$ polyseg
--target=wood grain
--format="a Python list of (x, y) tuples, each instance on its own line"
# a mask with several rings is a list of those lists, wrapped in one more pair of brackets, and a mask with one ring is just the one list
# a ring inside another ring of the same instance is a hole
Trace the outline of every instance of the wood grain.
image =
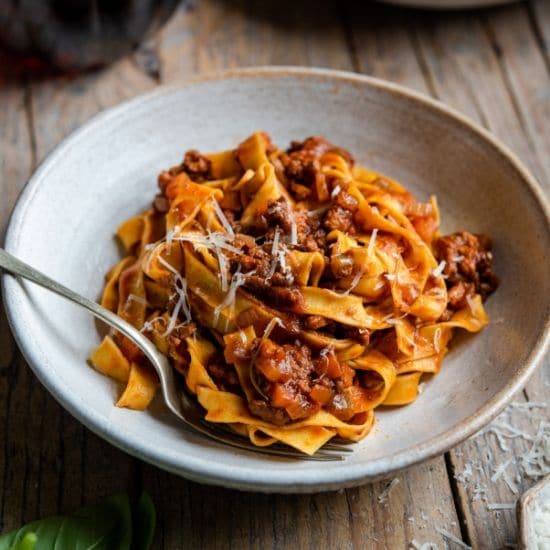
[[(521, 5), (504, 8), (475, 18), (468, 15), (450, 17), (445, 15), (436, 16), (417, 23), (417, 34), (422, 55), (437, 97), (465, 113), (497, 135), (515, 151), (543, 181), (547, 181), (545, 139), (541, 139), (538, 119), (548, 110), (549, 88), (548, 78), (540, 52), (529, 29), (527, 14)], [(476, 548), (499, 548), (514, 540), (516, 535), (515, 517), (511, 511), (492, 511), (487, 508), (487, 503), (513, 503), (517, 498), (501, 479), (496, 483), (489, 482), (495, 467), (526, 450), (527, 443), (520, 438), (510, 443), (510, 451), (504, 453), (492, 435), (483, 435), (467, 442), (451, 452), (449, 462), (452, 472), (459, 475), (471, 467), (473, 457), (482, 457), (478, 469), (475, 468), (467, 484), (457, 482), (460, 511), (463, 515), (469, 542)], [(513, 408), (508, 414), (508, 422), (533, 434), (537, 431), (538, 423)], [(537, 388), (537, 397), (542, 400), (548, 400), (548, 388), (543, 389), (544, 369), (540, 369), (527, 389)], [(519, 474), (517, 466), (511, 462), (507, 473), (513, 478)], [(522, 480), (518, 485), (520, 491), (531, 486), (534, 480)], [(486, 490), (482, 499), (476, 497), (476, 485)]]
[(418, 55), (416, 42), (411, 23), (411, 11), (377, 4), (350, 2), (346, 4), (345, 15), (349, 27), (351, 38), (351, 44), (355, 58), (357, 71), (405, 85), (423, 93), (430, 93), (430, 83), (423, 73), (422, 61)]
[[(0, 439), (2, 443), (0, 454), (0, 529), (8, 528), (21, 522), (27, 507), (22, 500), (14, 497), (24, 491), (25, 470), (20, 468), (27, 453), (25, 441), (17, 436), (18, 429), (23, 426), (26, 419), (25, 406), (25, 395), (14, 391), (14, 380), (24, 378), (29, 375), (21, 361), (8, 327), (4, 310), (0, 307)], [(22, 74), (13, 69), (10, 57), (0, 52), (0, 67), (4, 67), (0, 74), (0, 103), (3, 107), (0, 111), (0, 180), (2, 200), (0, 202), (0, 234), (3, 235), (9, 214), (13, 206), (16, 197), (32, 170), (33, 159), (31, 134), (29, 129), (26, 105), (27, 99), (27, 90)]]
[[(550, 135), (545, 127), (549, 115), (548, 48), (550, 37), (550, 9), (546, 0), (475, 12), (419, 12), (370, 3), (273, 0), (257, 3), (247, 0), (203, 0), (197, 3), (186, 2), (161, 33), (134, 54), (101, 71), (81, 76), (33, 79), (0, 56), (0, 186), (0, 233), (17, 194), (34, 167), (64, 136), (99, 110), (163, 83), (178, 83), (197, 74), (232, 67), (271, 64), (315, 65), (358, 71), (404, 84), (440, 99), (461, 110), (503, 139), (531, 168), (545, 187), (550, 182)], [(511, 502), (517, 497), (502, 480), (489, 482), (496, 466), (525, 451), (530, 443), (521, 439), (511, 441), (509, 451), (502, 451), (491, 433), (479, 435), (448, 454), (396, 475), (399, 481), (384, 504), (378, 501), (389, 481), (339, 492), (300, 496), (266, 495), (225, 490), (192, 483), (136, 461), (97, 438), (60, 408), (35, 379), (16, 349), (2, 313), (0, 317), (0, 484), (0, 529), (9, 529), (36, 517), (68, 510), (120, 490), (138, 491), (144, 485), (157, 505), (160, 520), (154, 548), (254, 548), (321, 548), (392, 549), (408, 548), (412, 541), (447, 547), (437, 527), (482, 549), (496, 549), (514, 540), (516, 532), (512, 513), (487, 510), (487, 502)], [(550, 390), (541, 371), (518, 400), (548, 401)], [(506, 420), (532, 434), (540, 420), (513, 408)], [(512, 461), (506, 470), (513, 481), (518, 469)], [(518, 480), (518, 490), (528, 487), (531, 480)], [(478, 500), (476, 486), (486, 490)], [(472, 463), (472, 474), (464, 474)]]
[[(48, 501), (40, 511), (41, 515), (50, 514), (60, 510), (74, 509), (80, 503), (93, 501), (112, 493), (131, 489), (135, 482), (135, 460), (105, 442), (84, 428), (48, 396), (48, 425), (44, 426), (45, 431), (51, 422), (59, 427), (58, 437), (47, 438), (46, 457), (57, 465), (58, 475), (42, 479), (41, 489)], [(143, 72), (132, 57), (119, 61), (103, 71), (77, 77), (60, 77), (31, 82), (31, 105), (34, 124), (37, 159), (41, 159), (64, 137), (97, 112), (130, 97), (153, 88), (155, 84), (148, 75)], [(58, 495), (55, 503), (51, 498), (52, 493)]]
[[(134, 482), (132, 459), (101, 440), (84, 428), (57, 404), (31, 373), (19, 354), (13, 352), (13, 344), (3, 318), (1, 323), (1, 376), (0, 405), (3, 409), (2, 419), (7, 419), (1, 433), (5, 446), (0, 466), (3, 470), (2, 497), (2, 512), (3, 528), (9, 529), (38, 517), (74, 509), (84, 502), (89, 502), (116, 491), (125, 490)], [(76, 128), (97, 111), (152, 86), (150, 79), (139, 70), (131, 59), (125, 59), (105, 71), (80, 77), (58, 77), (34, 79), (26, 74), (24, 86), (21, 81), (1, 88), (2, 105), (8, 105), (0, 114), (0, 126), (3, 130), (2, 149), (6, 154), (0, 173), (4, 185), (1, 218), (3, 225), (18, 191), (32, 169), (65, 135)], [(33, 131), (32, 138), (27, 133)]]
[(238, 67), (268, 65), (307, 65), (351, 69), (352, 62), (346, 43), (345, 30), (335, 6), (329, 2), (314, 2), (308, 0), (297, 3), (286, 0), (276, 2), (272, 0), (256, 3), (239, 0), (211, 0), (198, 3), (193, 9), (181, 9), (163, 31), (159, 43), (159, 56), (162, 64), (162, 83), (174, 83), (198, 74)]

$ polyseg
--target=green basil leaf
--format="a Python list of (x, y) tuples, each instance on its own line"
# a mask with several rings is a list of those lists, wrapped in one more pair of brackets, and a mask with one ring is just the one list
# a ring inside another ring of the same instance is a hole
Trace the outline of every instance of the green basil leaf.
[(0, 536), (0, 550), (11, 550), (13, 546), (17, 550), (28, 550), (23, 546), (19, 546), (31, 532), (36, 534), (36, 542), (31, 550), (130, 550), (132, 535), (132, 521), (129, 501), (127, 495), (115, 495), (104, 500), (98, 504), (85, 507), (73, 514), (65, 517), (52, 517), (32, 522), (17, 530)]
[(21, 541), (14, 546), (11, 547), (10, 550), (34, 550), (35, 545), (37, 541), (37, 537), (35, 533), (30, 532), (25, 534)]
[(147, 493), (143, 492), (140, 498), (135, 505), (133, 509), (132, 520), (133, 525), (132, 550), (148, 550), (152, 546), (156, 523), (156, 511), (151, 499)]

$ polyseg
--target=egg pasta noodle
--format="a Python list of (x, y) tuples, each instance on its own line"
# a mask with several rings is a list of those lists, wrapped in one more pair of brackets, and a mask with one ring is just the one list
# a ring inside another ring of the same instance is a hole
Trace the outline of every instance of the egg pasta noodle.
[[(356, 164), (348, 152), (317, 136), (293, 144), (285, 151), (276, 148), (267, 134), (258, 131), (232, 150), (211, 154), (187, 151), (183, 163), (159, 174), (159, 193), (148, 210), (122, 223), (116, 233), (127, 255), (108, 272), (101, 303), (150, 337), (181, 376), (186, 391), (196, 395), (208, 422), (225, 424), (260, 447), (281, 442), (311, 455), (334, 436), (358, 442), (372, 430), (376, 407), (404, 405), (417, 399), (422, 376), (439, 372), (455, 327), (476, 333), (489, 323), (482, 301), (496, 286), (489, 238), (464, 231), (446, 236), (439, 235), (439, 211), (435, 196), (422, 204), (397, 182)], [(142, 352), (122, 334), (113, 331), (90, 356), (93, 367), (125, 385), (116, 405), (143, 411), (157, 393), (158, 379)]]

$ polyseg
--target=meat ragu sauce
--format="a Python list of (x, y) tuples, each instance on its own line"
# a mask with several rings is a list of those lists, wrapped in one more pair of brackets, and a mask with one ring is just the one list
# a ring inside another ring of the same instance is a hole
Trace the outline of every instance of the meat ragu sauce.
[[(380, 405), (404, 405), (416, 399), (422, 374), (439, 372), (455, 327), (478, 333), (489, 321), (482, 302), (497, 287), (489, 237), (462, 231), (446, 236), (439, 235), (439, 212), (435, 196), (421, 203), (401, 184), (356, 164), (350, 153), (319, 136), (293, 142), (286, 151), (276, 148), (266, 133), (255, 133), (234, 149), (217, 153), (186, 152), (182, 163), (158, 175), (159, 192), (149, 210), (123, 223), (117, 233), (128, 255), (109, 271), (102, 303), (144, 332), (168, 357), (205, 410), (206, 420), (225, 423), (259, 444), (281, 441), (311, 454), (335, 434), (356, 441), (366, 436), (374, 422), (374, 409)], [(156, 390), (142, 352), (122, 335), (105, 338), (90, 360), (97, 369), (128, 383), (118, 405), (144, 409)]]
[[(314, 330), (331, 336), (355, 338), (368, 345), (370, 331), (340, 324), (324, 317), (304, 314), (302, 293), (292, 273), (281, 261), (273, 271), (272, 247), (276, 232), (283, 239), (290, 239), (295, 230), (296, 250), (322, 253), (326, 267), (319, 282), (322, 287), (338, 289), (337, 280), (356, 275), (352, 258), (332, 253), (333, 245), (327, 241), (327, 234), (335, 230), (351, 235), (358, 234), (355, 219), (358, 201), (321, 169), (320, 157), (334, 153), (341, 156), (353, 167), (354, 161), (352, 155), (321, 137), (310, 137), (302, 142), (294, 141), (285, 153), (280, 153), (272, 144), (269, 136), (263, 134), (269, 159), (275, 168), (277, 176), (295, 202), (294, 209), (285, 197), (268, 202), (267, 207), (249, 228), (243, 229), (239, 222), (242, 210), (232, 204), (222, 204), (222, 208), (236, 235), (232, 243), (240, 250), (238, 254), (229, 252), (231, 275), (240, 269), (244, 276), (243, 289), (266, 303), (290, 314), (290, 320), (277, 333), (276, 341), (269, 339), (254, 342), (260, 348), (253, 366), (267, 400), (260, 398), (248, 402), (251, 412), (271, 423), (281, 425), (307, 417), (324, 408), (340, 419), (348, 422), (354, 415), (354, 401), (366, 392), (375, 392), (380, 380), (372, 374), (367, 387), (347, 364), (338, 360), (333, 350), (325, 348), (317, 350), (299, 340), (300, 330)], [(434, 243), (436, 259), (446, 262), (444, 272), (449, 293), (449, 304), (441, 319), (446, 321), (477, 291), (485, 298), (497, 287), (497, 280), (491, 269), (491, 245), (489, 237), (462, 232), (435, 239)], [(432, 206), (428, 203), (419, 203), (406, 191), (397, 196), (413, 226), (424, 241), (432, 243), (437, 227)], [(193, 181), (202, 182), (212, 179), (209, 159), (196, 150), (186, 152), (183, 163), (160, 175), (159, 184), (162, 193), (166, 192), (168, 182), (180, 172), (186, 172)], [(234, 367), (217, 354), (208, 366), (208, 370), (223, 389), (237, 391), (238, 385)], [(378, 243), (386, 242), (387, 249), (402, 248), (406, 245), (393, 235), (379, 231)], [(311, 202), (326, 204), (313, 213), (307, 206)], [(387, 284), (380, 296), (390, 295)], [(236, 350), (226, 349), (226, 355), (233, 355)], [(387, 183), (381, 178), (378, 184), (383, 188)], [(240, 153), (238, 148), (234, 157), (239, 161)], [(161, 194), (156, 201), (166, 198)], [(247, 357), (253, 356), (249, 349)]]

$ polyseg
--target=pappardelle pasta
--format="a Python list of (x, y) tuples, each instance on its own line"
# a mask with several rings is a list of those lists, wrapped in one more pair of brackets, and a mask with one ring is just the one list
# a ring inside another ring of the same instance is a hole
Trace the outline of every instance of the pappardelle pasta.
[[(258, 131), (232, 150), (210, 154), (188, 151), (182, 164), (159, 174), (159, 192), (150, 209), (122, 223), (116, 234), (128, 254), (108, 272), (101, 303), (145, 333), (166, 356), (204, 409), (207, 422), (222, 423), (261, 446), (281, 442), (311, 455), (335, 435), (357, 442), (372, 430), (376, 407), (404, 405), (417, 399), (422, 375), (438, 373), (454, 328), (477, 332), (489, 323), (482, 301), (496, 288), (489, 238), (464, 231), (443, 237), (439, 235), (439, 212), (435, 196), (420, 203), (399, 183), (354, 163), (350, 153), (317, 136), (293, 143), (285, 152), (276, 148), (267, 134)], [(116, 405), (144, 410), (157, 392), (157, 377), (140, 350), (120, 333), (107, 335), (91, 357), (93, 367), (126, 385)]]

